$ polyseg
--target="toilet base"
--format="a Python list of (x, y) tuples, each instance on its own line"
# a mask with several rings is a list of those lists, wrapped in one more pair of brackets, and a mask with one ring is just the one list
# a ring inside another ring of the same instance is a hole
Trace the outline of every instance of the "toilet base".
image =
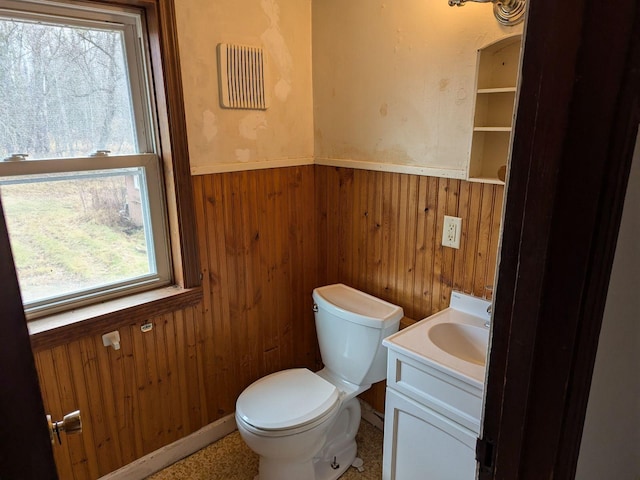
[(314, 465), (311, 460), (300, 463), (285, 463), (281, 461), (276, 461), (264, 457), (260, 457), (259, 464), (259, 475), (253, 479), (256, 480), (316, 480), (316, 475), (314, 469)]
[(268, 458), (260, 455), (259, 466), (259, 475), (253, 480), (336, 480), (351, 466), (355, 459), (357, 451), (357, 447), (355, 439), (360, 423), (361, 415), (361, 407), (357, 398), (351, 398), (345, 402), (329, 430), (322, 447), (317, 449), (318, 453), (312, 458), (306, 461), (298, 462), (289, 460), (285, 462), (283, 458)]
[(355, 459), (357, 451), (357, 446), (355, 440), (354, 440), (339, 452), (336, 452), (335, 459), (330, 461), (319, 459), (314, 463), (315, 475), (315, 480), (336, 480), (349, 468)]
[(315, 472), (315, 480), (335, 480), (341, 476), (352, 464), (357, 454), (357, 447), (355, 438), (359, 428), (361, 417), (361, 408), (358, 398), (352, 398), (346, 402), (338, 416), (327, 437), (327, 441), (317, 456), (313, 459)]

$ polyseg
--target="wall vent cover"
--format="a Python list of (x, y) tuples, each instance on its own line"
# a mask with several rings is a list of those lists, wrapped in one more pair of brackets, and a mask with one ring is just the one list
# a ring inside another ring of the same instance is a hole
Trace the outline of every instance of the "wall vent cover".
[(218, 47), (218, 64), (221, 106), (225, 108), (265, 110), (268, 106), (265, 89), (265, 61), (263, 48), (220, 43)]

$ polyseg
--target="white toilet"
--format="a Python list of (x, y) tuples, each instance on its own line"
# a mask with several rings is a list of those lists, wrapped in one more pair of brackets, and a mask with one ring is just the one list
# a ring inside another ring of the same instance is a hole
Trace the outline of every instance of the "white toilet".
[(354, 462), (357, 449), (355, 439), (361, 416), (357, 395), (370, 388), (371, 384), (386, 379), (386, 348), (381, 345), (382, 339), (396, 332), (403, 314), (402, 308), (342, 284), (335, 284), (315, 289), (313, 293), (316, 327), (324, 368), (316, 374), (304, 368), (280, 371), (259, 379), (244, 390), (237, 400), (235, 417), (240, 434), (249, 447), (260, 456), (259, 480), (335, 480)]

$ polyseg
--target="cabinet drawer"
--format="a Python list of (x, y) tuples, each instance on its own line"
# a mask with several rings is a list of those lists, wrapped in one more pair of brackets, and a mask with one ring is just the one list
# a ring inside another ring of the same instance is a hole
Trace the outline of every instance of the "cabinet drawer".
[(458, 422), (475, 433), (479, 433), (483, 391), (433, 368), (418, 362), (399, 353), (388, 350), (388, 371), (387, 386), (400, 392), (412, 399)]

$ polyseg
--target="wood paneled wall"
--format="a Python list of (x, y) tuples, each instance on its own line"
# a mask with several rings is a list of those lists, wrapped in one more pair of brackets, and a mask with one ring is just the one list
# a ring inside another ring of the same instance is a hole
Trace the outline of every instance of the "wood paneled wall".
[(206, 384), (212, 392), (222, 389), (227, 400), (219, 405), (220, 414), (233, 411), (236, 397), (249, 384), (265, 374), (293, 366), (319, 367), (320, 358), (316, 340), (311, 293), (318, 283), (317, 235), (315, 229), (314, 167), (308, 166), (279, 169), (270, 169), (194, 177), (200, 230), (200, 249), (202, 257), (205, 294), (203, 313), (207, 320), (204, 324), (204, 338), (211, 346), (207, 351), (207, 370), (212, 376)]
[(252, 381), (273, 371), (299, 366), (317, 369), (320, 363), (313, 319), (311, 292), (317, 284), (318, 265), (313, 166), (193, 177), (203, 279), (204, 299), (199, 305), (151, 319), (154, 329), (143, 334), (140, 321), (120, 329), (121, 350), (102, 346), (101, 333), (35, 352), (45, 406), (56, 420), (76, 408), (81, 409), (84, 420), (84, 434), (63, 438), (63, 445), (53, 448), (61, 479), (93, 480), (233, 412), (237, 396)]
[(193, 307), (149, 320), (155, 327), (145, 334), (136, 323), (120, 329), (121, 349), (104, 348), (100, 334), (79, 339), (56, 347), (35, 352), (35, 358), (46, 410), (56, 420), (73, 410), (80, 409), (83, 417), (83, 434), (63, 436), (62, 443), (53, 448), (60, 479), (95, 479), (118, 468), (199, 428), (215, 418), (209, 411), (202, 390), (201, 359), (204, 347), (200, 333), (202, 317), (200, 307)]
[[(340, 281), (403, 307), (406, 316), (418, 320), (448, 307), (451, 289), (485, 297), (494, 280), (504, 186), (450, 179), (331, 167), (316, 167), (316, 180), (318, 203), (318, 231), (321, 239), (324, 274), (328, 283)], [(460, 250), (441, 246), (444, 215), (462, 217), (462, 233)]]
[[(66, 437), (54, 450), (61, 479), (95, 479), (234, 411), (236, 397), (250, 382), (273, 371), (298, 366), (319, 369), (320, 363), (312, 312), (311, 289), (325, 283), (344, 282), (402, 306), (407, 316), (419, 319), (447, 306), (451, 288), (482, 296), (486, 285), (493, 282), (503, 187), (425, 177), (318, 166), (308, 166), (219, 174), (193, 177), (205, 299), (198, 305), (147, 320), (154, 323), (153, 331), (142, 333), (139, 321), (120, 329), (121, 349), (117, 351), (102, 346), (101, 333), (35, 352), (46, 408), (55, 419), (79, 407), (86, 421), (83, 435)], [(463, 217), (463, 235), (460, 251), (440, 247), (443, 214)], [(365, 397), (378, 411), (383, 409), (384, 389), (380, 384)]]
[[(418, 321), (449, 306), (451, 290), (455, 290), (483, 297), (491, 294), (486, 287), (493, 285), (498, 247), (504, 186), (469, 182), (460, 180), (341, 168), (316, 166), (316, 186), (318, 210), (318, 226), (324, 271), (321, 275), (329, 283), (342, 282), (403, 307), (406, 316)], [(462, 233), (460, 249), (444, 248), (441, 244), (444, 215), (462, 217)], [(384, 381), (361, 396), (377, 410), (384, 411)]]

